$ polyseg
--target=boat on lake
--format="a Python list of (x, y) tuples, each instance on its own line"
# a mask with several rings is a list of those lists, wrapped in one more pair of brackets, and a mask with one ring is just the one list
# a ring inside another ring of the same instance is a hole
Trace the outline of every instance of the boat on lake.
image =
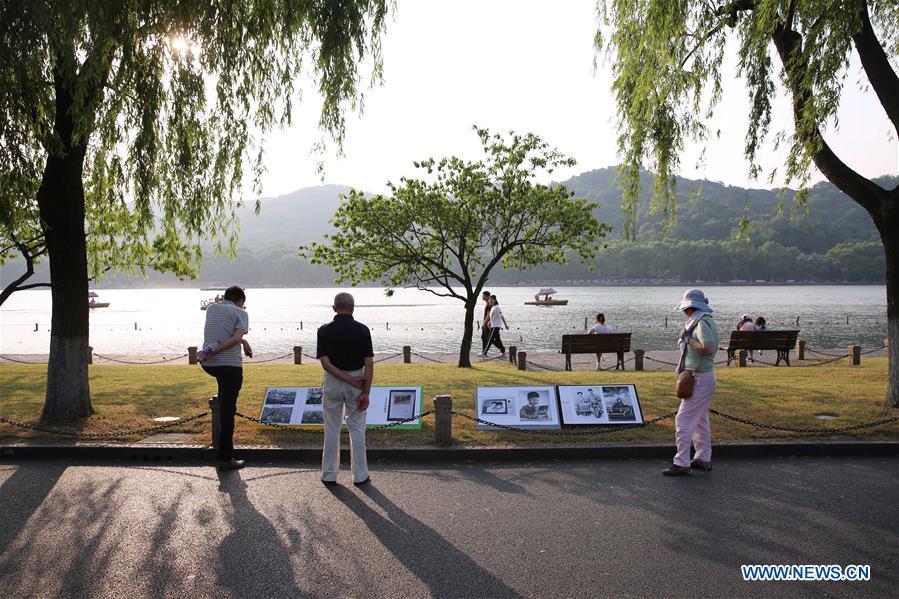
[(89, 301), (89, 309), (100, 308), (110, 307), (110, 302), (98, 301), (99, 295), (95, 292), (92, 291), (88, 293)]
[(556, 299), (551, 297), (558, 292), (553, 288), (541, 288), (534, 297), (534, 301), (525, 301), (525, 305), (549, 306), (562, 305), (567, 305), (568, 301), (567, 299)]

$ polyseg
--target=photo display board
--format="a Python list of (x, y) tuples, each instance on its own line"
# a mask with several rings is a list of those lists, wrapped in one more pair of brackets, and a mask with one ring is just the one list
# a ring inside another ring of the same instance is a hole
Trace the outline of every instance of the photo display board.
[[(323, 391), (322, 387), (271, 387), (267, 389), (260, 416), (260, 420), (265, 423), (294, 426), (311, 429), (325, 427), (322, 409)], [(389, 424), (411, 418), (415, 419), (392, 428), (413, 429), (421, 429), (420, 417), (423, 398), (423, 388), (410, 386), (377, 386), (370, 389), (370, 401), (366, 417), (366, 426), (373, 426)]]
[(562, 422), (567, 425), (588, 425), (643, 424), (643, 418), (635, 385), (625, 384), (596, 384), (598, 385), (558, 386)]
[[(557, 407), (556, 390), (554, 386), (520, 386), (518, 387), (477, 387), (475, 405), (477, 418), (493, 423), (520, 428), (560, 429), (560, 421)], [(496, 428), (479, 422), (476, 427), (480, 430), (496, 430)]]

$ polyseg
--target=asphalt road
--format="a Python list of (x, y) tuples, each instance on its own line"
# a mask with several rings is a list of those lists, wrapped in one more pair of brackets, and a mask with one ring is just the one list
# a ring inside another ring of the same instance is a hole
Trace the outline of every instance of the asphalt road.
[[(332, 490), (321, 485), (315, 465), (292, 467), (255, 465), (239, 472), (220, 474), (206, 466), (67, 465), (51, 462), (0, 463), (0, 597), (442, 597), (744, 597), (897, 596), (899, 557), (899, 457), (873, 458), (718, 460), (713, 471), (675, 479), (660, 476), (663, 461), (611, 461), (508, 464), (373, 465), (373, 485), (356, 489), (342, 472), (340, 485)], [(740, 564), (870, 564), (872, 579), (867, 582), (742, 582)]]

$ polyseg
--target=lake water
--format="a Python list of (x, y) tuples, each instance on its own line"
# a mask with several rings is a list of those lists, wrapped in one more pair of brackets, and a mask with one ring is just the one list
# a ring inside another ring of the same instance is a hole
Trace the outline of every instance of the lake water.
[[(537, 290), (532, 288), (494, 288), (511, 329), (503, 332), (503, 341), (529, 351), (558, 351), (562, 333), (583, 333), (585, 317), (591, 325), (600, 310), (617, 332), (633, 332), (633, 347), (655, 350), (673, 350), (683, 316), (672, 311), (685, 287), (643, 286), (605, 286), (601, 287), (558, 287), (556, 298), (569, 300), (568, 306), (542, 307), (524, 305)], [(799, 328), (811, 347), (822, 349), (843, 348), (856, 342), (866, 348), (880, 347), (886, 334), (886, 298), (884, 286), (708, 286), (703, 289), (709, 297), (723, 338), (744, 312), (765, 315), (770, 328)], [(111, 302), (111, 307), (91, 310), (90, 340), (98, 354), (184, 354), (188, 345), (201, 345), (204, 314), (199, 303), (216, 292), (194, 289), (100, 289), (101, 300)], [(403, 345), (411, 345), (414, 352), (458, 352), (464, 317), (463, 302), (412, 289), (401, 289), (388, 299), (380, 288), (354, 289), (357, 305), (356, 318), (370, 326), (376, 353), (400, 351)], [(278, 289), (247, 289), (251, 331), (249, 337), (257, 354), (288, 353), (294, 345), (302, 345), (308, 353), (314, 352), (316, 328), (330, 319), (334, 288)], [(0, 352), (7, 354), (47, 354), (49, 344), (50, 290), (17, 291), (0, 310)]]

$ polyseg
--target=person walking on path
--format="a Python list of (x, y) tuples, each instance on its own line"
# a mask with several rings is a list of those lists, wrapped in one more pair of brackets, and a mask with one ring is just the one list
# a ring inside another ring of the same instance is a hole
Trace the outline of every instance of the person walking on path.
[(247, 312), (244, 308), (246, 298), (244, 290), (236, 285), (225, 290), (223, 301), (209, 304), (205, 317), (203, 350), (197, 356), (203, 370), (216, 379), (218, 387), (218, 399), (220, 407), (220, 425), (218, 443), (219, 469), (231, 470), (242, 468), (246, 463), (242, 460), (236, 460), (233, 456), (233, 436), (237, 401), (243, 380), (241, 346), (246, 357), (252, 357), (252, 349), (248, 341), (243, 338), (249, 331)]
[(482, 298), (485, 304), (484, 313), (481, 324), (482, 354), (486, 354), (490, 335), (492, 331), (488, 321), (489, 314), (492, 307), (490, 300), (491, 295), (490, 292), (485, 290), (482, 294)]
[[(680, 338), (681, 358), (676, 372), (692, 371), (694, 380), (693, 395), (682, 400), (675, 420), (677, 450), (672, 465), (662, 473), (668, 476), (689, 475), (692, 469), (710, 470), (712, 449), (709, 410), (717, 384), (714, 372), (714, 356), (717, 351), (719, 339), (709, 302), (700, 289), (688, 289), (675, 309), (683, 312), (687, 320)], [(695, 449), (694, 460), (690, 460), (691, 443)]]
[(316, 356), (325, 371), (323, 389), (323, 415), (325, 428), (321, 475), (321, 481), (327, 485), (336, 484), (340, 463), (340, 434), (342, 422), (345, 418), (350, 437), (351, 465), (354, 484), (361, 485), (369, 482), (365, 441), (366, 413), (369, 403), (369, 394), (373, 379), (373, 353), (370, 329), (353, 318), (354, 298), (348, 293), (342, 292), (335, 295), (333, 307), (335, 314), (333, 321), (318, 328)]
[[(596, 317), (596, 324), (587, 333), (591, 335), (596, 334), (610, 334), (614, 332), (611, 326), (605, 324), (605, 317), (603, 313), (599, 313)], [(602, 353), (596, 353), (596, 370), (601, 370)]]
[(500, 351), (503, 356), (505, 353), (505, 348), (500, 337), (500, 331), (503, 326), (508, 330), (508, 325), (499, 306), (498, 300), (496, 295), (490, 295), (490, 310), (484, 321), (484, 325), (490, 327), (491, 331), (481, 356), (486, 356), (490, 345), (496, 346)]

